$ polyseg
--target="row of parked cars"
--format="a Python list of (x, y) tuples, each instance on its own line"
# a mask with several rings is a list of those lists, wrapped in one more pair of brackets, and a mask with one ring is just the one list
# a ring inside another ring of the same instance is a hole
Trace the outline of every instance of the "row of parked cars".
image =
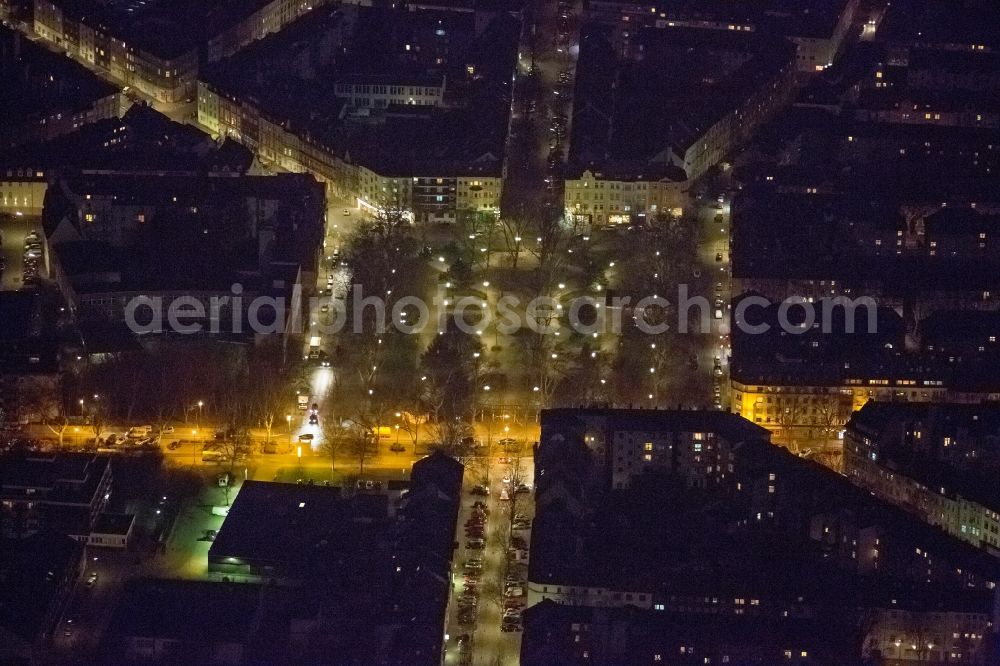
[(528, 541), (523, 531), (529, 529), (531, 524), (530, 517), (521, 513), (517, 513), (513, 516), (512, 525), (513, 532), (510, 538), (507, 556), (507, 567), (505, 577), (503, 612), (501, 620), (501, 632), (518, 632), (522, 630), (522, 615), (525, 605), (525, 594), (527, 575)]
[[(463, 589), (458, 599), (458, 622), (463, 626), (471, 626), (475, 624), (477, 616), (480, 592), (481, 574), (483, 567), (483, 557), (476, 556), (468, 559), (464, 566), (465, 572), (463, 576)], [(472, 514), (465, 524), (465, 533), (467, 541), (466, 548), (470, 550), (482, 550), (484, 546), (485, 533), (489, 510), (484, 501), (474, 501)]]
[(42, 252), (42, 247), (39, 235), (37, 231), (32, 230), (26, 235), (24, 245), (24, 253), (23, 284), (28, 285), (37, 283), (39, 264), (41, 260)]

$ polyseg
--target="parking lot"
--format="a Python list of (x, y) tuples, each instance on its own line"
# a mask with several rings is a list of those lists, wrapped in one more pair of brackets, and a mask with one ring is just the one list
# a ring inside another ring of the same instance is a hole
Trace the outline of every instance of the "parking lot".
[(41, 234), (38, 230), (38, 219), (23, 216), (11, 216), (0, 221), (0, 291), (10, 291), (22, 289), (26, 285), (31, 285), (37, 280), (44, 261)]

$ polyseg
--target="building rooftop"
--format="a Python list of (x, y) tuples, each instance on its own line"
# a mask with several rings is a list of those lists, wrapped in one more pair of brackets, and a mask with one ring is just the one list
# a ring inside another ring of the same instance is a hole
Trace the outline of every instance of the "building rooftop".
[(250, 572), (262, 578), (301, 583), (296, 602), (298, 616), (317, 624), (317, 631), (310, 635), (304, 661), (314, 662), (336, 652), (345, 663), (394, 663), (416, 665), (440, 663), (443, 619), (451, 587), (450, 578), (463, 471), (461, 464), (442, 454), (435, 454), (414, 463), (409, 488), (397, 501), (384, 494), (346, 494), (336, 487), (250, 482), (244, 483), (208, 554), (210, 570), (221, 576)]
[(92, 533), (121, 535), (123, 536), (129, 533), (135, 521), (135, 516), (132, 514), (117, 514), (101, 513), (97, 518), (94, 525), (91, 530)]
[[(694, 653), (698, 658), (724, 661), (750, 652), (769, 663), (780, 663), (789, 648), (796, 648), (796, 653), (807, 652), (814, 664), (850, 664), (853, 657), (848, 646), (855, 640), (853, 627), (842, 618), (768, 618), (722, 614), (687, 616), (683, 614), (642, 610), (633, 606), (602, 608), (557, 603), (551, 600), (545, 600), (525, 610), (520, 664), (527, 666), (548, 666), (554, 663), (640, 663), (664, 661), (664, 657)], [(568, 661), (559, 662), (560, 656)]]
[[(4, 108), (5, 121), (0, 130), (0, 145), (6, 147), (24, 142), (23, 123), (40, 123), (48, 116), (70, 116), (88, 108), (95, 102), (118, 92), (117, 88), (105, 82), (81, 65), (36, 44), (22, 35), (6, 27), (0, 26), (0, 69), (3, 73), (4, 84), (0, 90), (0, 107)], [(17, 135), (7, 135), (8, 131), (17, 132)]]
[(926, 45), (934, 47), (969, 47), (977, 44), (994, 49), (1000, 46), (1000, 39), (994, 27), (1000, 22), (1000, 7), (992, 3), (979, 2), (975, 0), (900, 0), (892, 2), (886, 15), (879, 27), (877, 39), (891, 44), (912, 45)]
[[(90, 173), (64, 176), (46, 204), (47, 232), (51, 237), (62, 224), (73, 230), (72, 239), (54, 244), (53, 253), (76, 293), (193, 290), (228, 290), (237, 281), (250, 291), (280, 295), (290, 290), (295, 278), (295, 267), (314, 268), (320, 239), (325, 199), (324, 187), (309, 175), (286, 173), (269, 176), (212, 176), (192, 173), (171, 175)], [(247, 207), (247, 201), (268, 201), (268, 206)], [(135, 222), (116, 225), (122, 217), (134, 217)], [(168, 256), (162, 253), (163, 246), (176, 250)]]
[(4, 553), (0, 560), (0, 628), (10, 632), (30, 644), (41, 638), (44, 633), (50, 630), (52, 604), (57, 603), (67, 581), (75, 580), (80, 568), (84, 545), (68, 537), (49, 533), (39, 533), (23, 539), (0, 541), (0, 549)]
[(61, 242), (52, 248), (61, 268), (71, 283), (76, 294), (123, 292), (150, 292), (186, 290), (193, 291), (228, 291), (237, 281), (250, 293), (260, 290), (263, 285), (261, 277), (255, 274), (257, 265), (256, 247), (245, 243), (241, 245), (233, 244), (228, 254), (221, 256), (212, 249), (201, 251), (192, 248), (192, 253), (183, 255), (183, 260), (178, 262), (152, 249), (116, 247), (99, 240), (82, 240)]
[(7, 457), (0, 471), (0, 487), (6, 492), (30, 488), (45, 490), (44, 500), (66, 504), (90, 504), (94, 494), (110, 463), (109, 457), (80, 453), (61, 453), (51, 455), (32, 457)]
[(247, 559), (268, 562), (277, 567), (289, 565), (302, 570), (331, 565), (355, 550), (367, 532), (385, 524), (388, 519), (387, 497), (383, 495), (359, 495), (349, 498), (343, 497), (339, 488), (332, 487), (248, 481), (243, 484), (209, 553), (210, 560)]
[[(978, 502), (991, 510), (1000, 511), (1000, 490), (994, 480), (1000, 456), (1000, 409), (996, 404), (966, 405), (931, 403), (890, 403), (871, 401), (853, 415), (847, 425), (848, 432), (855, 432), (874, 440), (880, 465), (911, 478), (944, 496), (961, 497)], [(910, 432), (921, 431), (920, 442), (911, 440)], [(955, 449), (954, 454), (943, 443), (947, 439)]]
[[(336, 9), (318, 10), (201, 75), (201, 79), (214, 90), (234, 100), (244, 100), (256, 106), (263, 115), (309, 142), (320, 144), (347, 162), (361, 164), (387, 177), (480, 175), (500, 176), (510, 105), (510, 81), (515, 63), (519, 22), (507, 14), (496, 15), (486, 27), (478, 29), (472, 15), (424, 10), (411, 11), (347, 6)], [(347, 98), (335, 91), (338, 83), (363, 82), (384, 87), (446, 84), (443, 106), (378, 108), (375, 104), (347, 108)]]
[[(943, 191), (935, 200), (930, 192), (912, 198), (909, 188), (895, 191), (884, 177), (880, 184), (888, 189), (877, 195), (867, 188), (852, 191), (849, 181), (835, 182), (829, 192), (783, 191), (780, 183), (768, 183), (744, 189), (733, 205), (733, 274), (735, 278), (764, 279), (834, 280), (839, 284), (858, 288), (856, 293), (869, 293), (876, 287), (886, 294), (919, 293), (923, 291), (983, 291), (999, 285), (1000, 267), (996, 258), (989, 256), (931, 256), (924, 249), (907, 247), (900, 255), (896, 251), (896, 232), (904, 230), (903, 208), (907, 206), (941, 204), (949, 199)], [(961, 183), (956, 181), (952, 196), (960, 197), (955, 203), (979, 200), (980, 205), (995, 198), (984, 191), (981, 198), (971, 193), (968, 200), (961, 193)]]
[(738, 24), (750, 30), (776, 36), (788, 36), (822, 38), (831, 36), (849, 0), (755, 0), (751, 2), (734, 2), (727, 0), (599, 0), (590, 6), (605, 11), (611, 7), (619, 6), (633, 12), (654, 14), (660, 19), (696, 22), (702, 24)]
[(37, 333), (37, 309), (39, 302), (38, 295), (28, 291), (12, 291), (10, 292), (0, 292), (0, 312), (5, 313), (0, 322), (0, 341), (9, 342), (25, 339)]
[(794, 58), (794, 45), (748, 33), (677, 27), (666, 29), (644, 28), (629, 36), (624, 60), (616, 54), (612, 29), (591, 24), (583, 30), (577, 69), (569, 163), (577, 165), (623, 162), (667, 162), (662, 153), (670, 148), (681, 154), (714, 123), (740, 105), (766, 81), (787, 66)]
[(127, 582), (112, 616), (107, 632), (111, 640), (132, 637), (159, 638), (195, 642), (224, 642), (247, 643), (252, 641), (255, 632), (262, 629), (260, 622), (261, 599), (264, 593), (260, 585), (139, 578)]
[(56, 4), (67, 17), (81, 21), (88, 25), (105, 29), (111, 35), (161, 58), (172, 59), (205, 45), (207, 41), (252, 15), (267, 4), (269, 0), (223, 0), (208, 4), (194, 0), (113, 0), (107, 3), (94, 0), (56, 0)]
[(595, 419), (601, 419), (607, 432), (629, 431), (712, 432), (736, 441), (751, 438), (766, 438), (769, 431), (734, 414), (710, 410), (631, 409), (626, 408), (582, 407), (547, 409), (542, 411), (541, 422), (543, 429), (561, 430), (567, 428), (571, 429)]
[(223, 173), (237, 175), (246, 173), (254, 157), (249, 150), (229, 138), (218, 144), (208, 135), (190, 125), (173, 122), (150, 107), (142, 104), (133, 104), (121, 118), (107, 119), (84, 125), (75, 131), (48, 141), (25, 144), (4, 152), (0, 157), (0, 172), (24, 168), (45, 173), (75, 169), (85, 173), (153, 173), (157, 174), (198, 173)]
[[(729, 470), (714, 483), (689, 485), (682, 476), (661, 468), (635, 477), (627, 489), (612, 488), (609, 480), (593, 474), (599, 450), (589, 450), (584, 429), (566, 427), (568, 410), (555, 410), (560, 418), (543, 418), (539, 451), (529, 579), (537, 593), (570, 594), (568, 608), (577, 606), (566, 587), (591, 588), (588, 594), (613, 594), (610, 604), (640, 607), (599, 612), (632, 616), (625, 624), (687, 627), (687, 618), (698, 618), (697, 626), (718, 622), (718, 636), (699, 634), (699, 640), (717, 646), (728, 641), (743, 645), (756, 625), (763, 643), (795, 627), (781, 624), (786, 617), (844, 619), (864, 608), (989, 613), (992, 606), (990, 586), (1000, 578), (1000, 561), (969, 544), (957, 540), (852, 485), (845, 477), (756, 437), (716, 445)], [(864, 533), (880, 538), (878, 569), (857, 566), (858, 552), (838, 551), (841, 541), (859, 543)], [(913, 573), (914, 560), (928, 557), (943, 568), (941, 574)], [(537, 640), (530, 610), (526, 616), (525, 646)], [(978, 576), (974, 590), (963, 574)], [(838, 626), (850, 634), (853, 620)], [(666, 420), (660, 423), (661, 432), (673, 429)], [(827, 533), (816, 525), (837, 526)], [(579, 605), (592, 605), (581, 595)], [(643, 642), (634, 635), (627, 642)]]

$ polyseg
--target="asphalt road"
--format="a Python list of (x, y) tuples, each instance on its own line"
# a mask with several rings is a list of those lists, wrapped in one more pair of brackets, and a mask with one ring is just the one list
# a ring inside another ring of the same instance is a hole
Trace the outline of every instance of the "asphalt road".
[[(720, 388), (719, 399), (723, 409), (729, 409), (729, 389), (728, 380), (729, 358), (731, 352), (730, 327), (732, 290), (729, 240), (730, 222), (730, 211), (729, 202), (720, 204), (713, 194), (708, 201), (700, 204), (697, 211), (699, 230), (698, 265), (702, 275), (701, 280), (696, 282), (699, 292), (705, 295), (711, 305), (711, 335), (704, 337), (704, 343), (698, 354), (698, 371), (710, 374), (712, 383)], [(715, 359), (719, 359), (723, 373), (720, 377), (714, 371)], [(716, 318), (717, 310), (721, 310), (721, 318)]]

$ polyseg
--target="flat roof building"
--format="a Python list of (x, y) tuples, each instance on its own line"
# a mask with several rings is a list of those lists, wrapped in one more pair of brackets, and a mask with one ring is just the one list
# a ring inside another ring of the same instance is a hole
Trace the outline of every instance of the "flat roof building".
[(339, 654), (343, 663), (440, 664), (445, 613), (451, 587), (451, 571), (463, 471), (460, 463), (442, 454), (434, 454), (413, 464), (409, 488), (398, 500), (382, 493), (364, 493), (333, 487), (247, 481), (242, 486), (208, 554), (209, 576), (215, 580), (275, 583), (290, 589), (296, 600), (295, 621), (300, 628), (300, 638), (288, 648), (303, 662), (323, 661), (329, 654)]
[(279, 591), (270, 590), (261, 585), (139, 578), (128, 581), (125, 585), (102, 638), (100, 655), (110, 663), (177, 663), (178, 659), (224, 666), (274, 662), (287, 640), (289, 626)]
[(21, 537), (43, 531), (65, 534), (79, 541), (86, 541), (94, 524), (110, 497), (112, 478), (111, 462), (107, 456), (59, 453), (61, 454), (26, 457), (8, 456), (0, 468), (0, 495), (2, 502), (4, 535), (15, 537)]

